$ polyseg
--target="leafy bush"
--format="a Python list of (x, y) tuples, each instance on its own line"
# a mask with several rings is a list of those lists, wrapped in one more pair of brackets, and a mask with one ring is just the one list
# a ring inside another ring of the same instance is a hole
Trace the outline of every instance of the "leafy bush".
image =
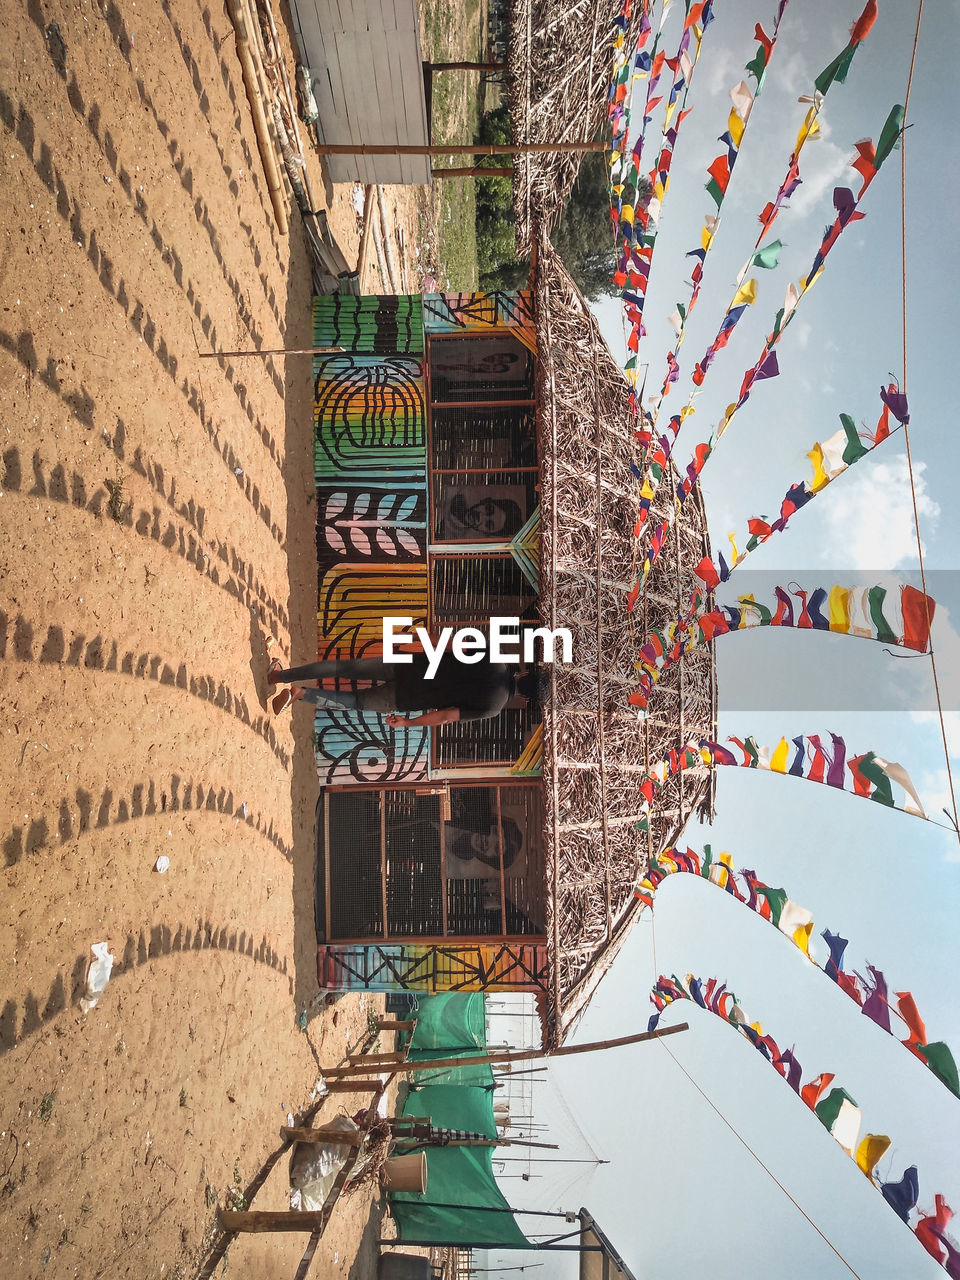
[[(570, 274), (586, 297), (591, 300), (613, 292), (611, 278), (616, 268), (616, 250), (610, 221), (606, 154), (598, 152), (584, 154), (578, 177), (553, 238), (554, 244)], [(481, 287), (485, 289), (517, 289), (526, 281), (529, 267), (516, 256), (511, 177), (496, 176), (477, 179), (477, 245)], [(479, 141), (495, 143), (510, 142), (509, 110), (505, 106), (482, 116)], [(641, 186), (641, 200), (649, 200), (651, 194)]]

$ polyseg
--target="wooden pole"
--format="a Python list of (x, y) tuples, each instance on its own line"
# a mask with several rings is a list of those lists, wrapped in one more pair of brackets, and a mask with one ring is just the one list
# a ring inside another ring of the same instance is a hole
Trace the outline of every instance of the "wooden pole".
[[(603, 1041), (563, 1047), (552, 1050), (526, 1050), (469, 1056), (453, 1060), (457, 1067), (488, 1064), (494, 1066), (509, 1062), (548, 1059), (619, 1047), (657, 1039), (687, 1030), (688, 1024), (682, 1023), (674, 1026)], [(415, 1071), (432, 1070), (451, 1066), (451, 1059), (444, 1059), (411, 1061), (390, 1064), (390, 1071), (395, 1074), (409, 1074)], [(339, 1082), (344, 1084), (348, 1077), (358, 1076), (369, 1070), (369, 1066), (361, 1062), (323, 1072), (330, 1087)]]
[(508, 63), (455, 62), (449, 62), (443, 63), (431, 62), (427, 64), (432, 73), (454, 70), (473, 70), (483, 72), (499, 72), (508, 70)]
[(301, 355), (334, 354), (342, 353), (345, 348), (338, 346), (324, 346), (326, 347), (262, 349), (224, 351), (200, 352), (200, 358), (235, 358), (247, 356), (257, 356), (261, 357), (274, 356)]
[(501, 155), (604, 152), (611, 151), (611, 143), (602, 141), (595, 142), (557, 143), (494, 144), (486, 143), (412, 145), (390, 144), (323, 144), (316, 149), (320, 155), (412, 155), (441, 156), (450, 154), (463, 155)]
[(452, 166), (441, 168), (431, 168), (431, 176), (435, 178), (474, 177), (502, 176), (513, 175), (513, 166), (498, 167), (484, 166)]
[(367, 262), (373, 228), (374, 214), (374, 184), (369, 184), (365, 188), (364, 195), (363, 228), (359, 247), (356, 272), (362, 289), (362, 281)]
[(285, 1126), (280, 1129), (281, 1139), (290, 1142), (322, 1143), (321, 1142), (348, 1147), (360, 1146), (364, 1142), (365, 1134), (359, 1131), (354, 1132), (323, 1126), (316, 1128), (306, 1128)]
[(327, 1091), (332, 1092), (360, 1092), (378, 1089), (381, 1083), (379, 1078), (360, 1079), (352, 1077), (343, 1079), (337, 1078), (326, 1079)]
[(239, 60), (267, 185), (279, 233), (285, 236), (288, 232), (288, 222), (286, 206), (278, 165), (262, 100), (257, 85), (257, 80), (246, 19), (240, 0), (228, 0), (228, 11), (234, 26)]
[[(285, 1231), (308, 1231), (319, 1236), (324, 1231), (342, 1190), (359, 1160), (361, 1148), (358, 1144), (349, 1154), (339, 1171), (325, 1203), (320, 1211), (248, 1211), (219, 1210), (220, 1223), (226, 1237), (236, 1232)], [(369, 1106), (361, 1128), (361, 1133), (366, 1134), (376, 1114), (380, 1099), (390, 1081), (385, 1082), (377, 1081), (377, 1090)]]

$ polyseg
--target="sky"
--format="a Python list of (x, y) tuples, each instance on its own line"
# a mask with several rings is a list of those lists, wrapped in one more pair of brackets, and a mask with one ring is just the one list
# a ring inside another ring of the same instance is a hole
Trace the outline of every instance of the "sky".
[[(560, 1204), (542, 1204), (537, 1181), (503, 1183), (512, 1204), (575, 1210), (584, 1204), (642, 1280), (743, 1277), (896, 1280), (946, 1275), (760, 1053), (721, 1021), (685, 1002), (666, 1013), (661, 1026), (687, 1020), (690, 1029), (663, 1042), (555, 1061), (550, 1070), (598, 1154), (610, 1160)], [(960, 518), (954, 498), (958, 453), (951, 388), (960, 311), (954, 226), (960, 195), (956, 157), (958, 0), (939, 0), (924, 7), (906, 141), (908, 370), (903, 371), (899, 150), (886, 163), (864, 199), (865, 219), (845, 231), (778, 348), (781, 375), (758, 385), (709, 460), (702, 482), (715, 551), (754, 514), (775, 514), (789, 484), (811, 476), (806, 450), (838, 429), (841, 410), (873, 428), (880, 413), (879, 388), (893, 373), (908, 390), (916, 487), (929, 589), (938, 602), (934, 639), (955, 775), (960, 778)], [(960, 1211), (960, 1102), (768, 924), (707, 883), (675, 875), (657, 893), (655, 922), (644, 914), (570, 1041), (587, 1042), (643, 1029), (650, 1013), (649, 992), (657, 973), (718, 977), (735, 991), (745, 1012), (802, 1062), (804, 1080), (832, 1070), (863, 1111), (862, 1132), (887, 1133), (893, 1143), (877, 1169), (886, 1180), (917, 1164), (923, 1211), (938, 1191)], [(960, 842), (948, 830), (803, 780), (720, 768), (714, 824), (688, 827), (680, 843), (726, 851), (814, 914), (814, 955), (823, 963), (822, 927), (849, 937), (847, 969), (878, 965), (895, 991), (913, 991), (930, 1036), (960, 1052), (960, 1009), (955, 995), (956, 921), (960, 907)], [(843, 636), (766, 630), (722, 638), (716, 646), (721, 736), (753, 734), (759, 743), (830, 730), (907, 768), (932, 816), (949, 803), (943, 750), (927, 658), (892, 657), (878, 644)], [(801, 153), (803, 184), (772, 232), (785, 246), (777, 271), (757, 272), (758, 300), (712, 368), (674, 454), (681, 467), (715, 424), (759, 354), (788, 283), (804, 277), (832, 213), (831, 190), (857, 180), (848, 166), (856, 140), (878, 136), (891, 105), (904, 100), (918, 4), (880, 0), (880, 17), (842, 84), (827, 94), (820, 138)], [(790, 0), (762, 94), (756, 103), (727, 194), (702, 293), (680, 352), (681, 380), (667, 403), (669, 413), (686, 400), (690, 369), (710, 342), (754, 243), (759, 210), (776, 193), (806, 107), (796, 101), (843, 46), (863, 0)], [(919, 580), (902, 433), (878, 448), (793, 518), (790, 529), (756, 552), (737, 592), (795, 580), (806, 586)], [(755, 51), (754, 22), (771, 27), (776, 0), (716, 0), (675, 156), (652, 270), (640, 356), (658, 387), (674, 336), (666, 317), (688, 294), (689, 259), (712, 204), (702, 187), (730, 106), (727, 95)], [(571, 1257), (511, 1255), (502, 1265), (537, 1264), (538, 1280), (575, 1274)], [(618, 302), (596, 310), (614, 352), (622, 338)], [(676, 5), (666, 48), (675, 49), (684, 5)]]

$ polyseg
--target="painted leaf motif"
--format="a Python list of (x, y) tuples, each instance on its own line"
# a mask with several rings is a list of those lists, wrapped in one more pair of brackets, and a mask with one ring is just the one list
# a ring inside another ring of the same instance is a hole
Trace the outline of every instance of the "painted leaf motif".
[(332, 519), (341, 513), (345, 508), (348, 496), (346, 492), (338, 492), (331, 493), (327, 500), (325, 510), (326, 518)]
[(371, 555), (370, 543), (366, 534), (360, 529), (355, 527), (350, 527), (350, 534), (351, 540), (356, 551), (361, 554), (366, 555)]
[(366, 514), (369, 508), (371, 495), (368, 493), (361, 493), (356, 496), (354, 503), (353, 518), (358, 519)]
[(396, 556), (396, 548), (393, 541), (387, 532), (381, 528), (376, 531), (376, 540), (378, 545), (385, 554), (392, 556)]
[(380, 498), (377, 510), (377, 518), (381, 520), (388, 518), (391, 513), (394, 502), (394, 495), (390, 494), (386, 494)]
[(409, 519), (413, 514), (417, 506), (418, 498), (415, 493), (404, 498), (397, 512), (397, 520)]
[(420, 555), (420, 550), (416, 538), (407, 530), (399, 527), (395, 532), (396, 540), (402, 548), (413, 555)]
[(331, 548), (340, 553), (345, 553), (346, 549), (343, 539), (337, 529), (332, 526), (328, 526), (325, 530), (325, 535), (327, 543)]

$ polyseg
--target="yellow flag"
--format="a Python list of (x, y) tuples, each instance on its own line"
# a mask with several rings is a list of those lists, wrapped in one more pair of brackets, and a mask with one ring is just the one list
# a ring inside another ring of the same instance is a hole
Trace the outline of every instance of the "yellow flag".
[(838, 585), (834, 585), (830, 591), (828, 599), (828, 606), (830, 630), (845, 634), (849, 633), (850, 624), (849, 605), (850, 591)]
[(818, 137), (820, 130), (817, 118), (818, 113), (815, 106), (811, 106), (808, 111), (796, 140), (794, 152), (799, 152), (806, 140), (811, 137)]
[(739, 148), (744, 130), (744, 123), (735, 110), (731, 110), (728, 119), (728, 131), (735, 148)]
[(873, 1178), (873, 1169), (891, 1145), (891, 1139), (885, 1135), (867, 1134), (859, 1144), (856, 1151), (856, 1162), (858, 1166), (869, 1178)]
[(809, 958), (809, 943), (813, 925), (812, 921), (804, 925), (798, 927), (793, 931), (792, 938), (795, 945)]
[(812, 487), (814, 493), (819, 492), (830, 480), (824, 466), (823, 452), (819, 443), (815, 443), (814, 448), (806, 455), (811, 459), (814, 469), (814, 476)]
[(730, 305), (732, 310), (732, 308), (744, 304), (751, 305), (755, 302), (757, 291), (756, 279), (752, 278), (743, 283), (737, 291)]
[(769, 767), (771, 771), (786, 774), (789, 749), (786, 738), (781, 738), (771, 757)]

